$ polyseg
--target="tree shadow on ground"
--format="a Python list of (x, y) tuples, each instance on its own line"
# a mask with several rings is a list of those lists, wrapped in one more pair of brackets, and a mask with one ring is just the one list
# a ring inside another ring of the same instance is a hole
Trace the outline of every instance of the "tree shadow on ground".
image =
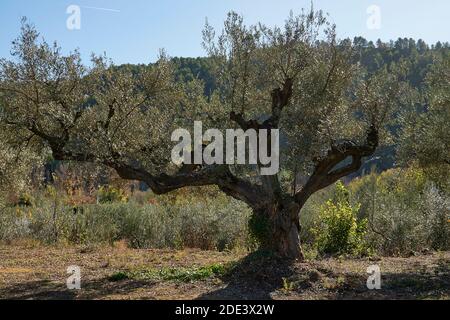
[[(293, 263), (276, 257), (267, 252), (257, 251), (250, 254), (232, 265), (226, 274), (215, 276), (220, 278), (227, 286), (216, 289), (218, 285), (211, 285), (211, 291), (200, 295), (197, 299), (258, 299), (265, 300), (272, 299), (271, 293), (283, 286), (283, 278), (288, 278), (295, 274), (292, 267)], [(82, 279), (82, 290), (68, 290), (63, 280), (57, 281), (42, 280), (23, 282), (0, 288), (0, 299), (10, 299), (25, 300), (29, 299), (44, 300), (102, 299), (117, 295), (126, 296), (131, 294), (135, 291), (145, 289), (148, 295), (144, 298), (151, 299), (159, 298), (151, 296), (152, 288), (156, 283), (146, 280), (127, 279), (116, 281), (110, 281), (107, 277), (98, 279)]]
[(294, 261), (285, 260), (276, 257), (267, 252), (261, 251), (257, 251), (250, 254), (234, 264), (230, 271), (219, 278), (227, 285), (219, 289), (201, 295), (197, 299), (213, 300), (220, 299), (230, 300), (231, 299), (238, 299), (247, 300), (251, 299), (266, 300), (272, 300), (271, 293), (283, 286), (283, 279), (291, 277), (294, 273), (293, 265)]
[(397, 272), (394, 271), (386, 272), (381, 271), (381, 289), (377, 290), (372, 290), (368, 289), (367, 284), (368, 274), (361, 272), (348, 271), (338, 272), (329, 267), (325, 268), (316, 266), (307, 268), (310, 275), (316, 272), (318, 276), (313, 278), (303, 275), (296, 271), (293, 277), (286, 279), (290, 283), (296, 283), (290, 295), (301, 298), (309, 296), (304, 292), (309, 292), (315, 294), (321, 299), (342, 300), (387, 300), (404, 299), (408, 300), (425, 299), (450, 299), (450, 260), (446, 259), (442, 259), (433, 265), (415, 264), (410, 265), (408, 269)]
[(437, 277), (430, 274), (421, 274), (410, 272), (412, 273), (388, 273), (382, 275), (382, 282), (381, 289), (377, 290), (369, 290), (365, 284), (367, 279), (359, 274), (347, 274), (343, 283), (338, 285), (332, 290), (328, 290), (328, 294), (322, 296), (327, 299), (342, 300), (410, 300), (431, 299), (435, 300), (444, 299), (450, 299), (450, 279), (448, 275), (444, 277)]
[(17, 284), (12, 285), (8, 287), (4, 287), (0, 289), (0, 299), (25, 300), (72, 300), (77, 295), (72, 291), (66, 290), (61, 286), (53, 282), (45, 280), (34, 281), (24, 282)]
[(411, 272), (392, 273), (382, 274), (382, 286), (381, 290), (377, 290), (377, 294), (383, 299), (450, 299), (450, 260), (443, 259), (433, 266), (411, 266)]
[(381, 272), (382, 286), (380, 290), (368, 290), (367, 285), (367, 279), (369, 275), (365, 273), (365, 268), (360, 272), (348, 271), (338, 272), (331, 266), (327, 266), (319, 262), (296, 263), (282, 260), (269, 256), (263, 256), (259, 252), (243, 258), (229, 273), (222, 277), (225, 286), (202, 295), (197, 299), (259, 299), (263, 300), (274, 299), (314, 299), (355, 300), (406, 299), (410, 300), (421, 299), (450, 299), (450, 261), (446, 259), (440, 259), (436, 265), (411, 265), (408, 269), (397, 272)]
[[(21, 300), (72, 300), (77, 299), (86, 300), (101, 299), (116, 294), (128, 294), (136, 290), (151, 286), (154, 284), (147, 281), (126, 280), (118, 282), (112, 282), (105, 278), (93, 280), (86, 280), (82, 282), (82, 290), (69, 290), (64, 283), (55, 281), (41, 280), (15, 284), (8, 287), (0, 288), (0, 299)], [(152, 300), (152, 297), (147, 298)]]

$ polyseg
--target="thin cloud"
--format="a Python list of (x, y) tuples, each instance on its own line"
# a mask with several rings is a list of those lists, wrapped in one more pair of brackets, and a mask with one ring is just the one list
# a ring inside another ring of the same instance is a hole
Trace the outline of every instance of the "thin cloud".
[(115, 12), (120, 13), (120, 10), (116, 9), (106, 8), (97, 7), (85, 6), (81, 7), (83, 8), (97, 10), (107, 11), (111, 12)]

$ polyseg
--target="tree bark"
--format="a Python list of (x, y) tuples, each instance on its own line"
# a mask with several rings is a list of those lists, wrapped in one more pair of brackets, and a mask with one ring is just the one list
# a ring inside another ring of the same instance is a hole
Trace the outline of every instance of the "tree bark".
[(279, 257), (291, 260), (296, 260), (303, 261), (304, 257), (300, 242), (300, 231), (299, 214), (300, 208), (294, 201), (287, 204), (277, 204), (275, 203), (255, 213), (266, 222), (266, 231), (261, 242), (261, 249), (275, 253)]

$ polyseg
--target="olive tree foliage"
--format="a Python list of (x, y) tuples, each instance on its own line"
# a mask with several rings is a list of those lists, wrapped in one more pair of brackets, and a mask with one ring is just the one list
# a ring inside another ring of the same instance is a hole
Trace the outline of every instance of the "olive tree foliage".
[[(30, 183), (30, 171), (42, 165), (43, 163), (42, 144), (33, 144), (21, 128), (14, 127), (10, 127), (2, 121), (0, 124), (0, 209), (2, 209), (6, 203), (7, 197), (16, 193), (22, 192), (27, 190)], [(0, 117), (4, 116), (6, 101), (0, 94)]]
[(3, 209), (4, 205), (6, 204), (7, 196), (19, 192), (25, 191), (30, 183), (29, 178), (30, 169), (35, 168), (42, 164), (42, 156), (35, 150), (24, 149), (17, 145), (9, 145), (4, 142), (10, 139), (10, 134), (14, 134), (14, 130), (6, 134), (3, 130), (5, 128), (0, 128), (0, 141), (3, 141), (0, 145), (0, 209)]
[[(82, 64), (78, 51), (64, 56), (59, 47), (39, 40), (39, 35), (33, 27), (24, 22), (21, 35), (13, 44), (13, 61), (0, 60), (1, 126), (7, 132), (16, 132), (13, 136), (5, 135), (8, 144), (39, 146), (51, 152), (55, 159), (96, 162), (114, 168), (122, 178), (144, 181), (155, 193), (160, 194), (188, 186), (216, 185), (228, 195), (245, 202), (253, 209), (254, 216), (264, 222), (262, 244), (286, 257), (301, 258), (298, 234), (300, 209), (313, 193), (358, 170), (365, 157), (370, 157), (379, 144), (384, 124), (401, 88), (401, 82), (392, 70), (384, 69), (370, 76), (355, 63), (351, 41), (337, 39), (335, 29), (322, 12), (312, 10), (298, 15), (290, 14), (283, 27), (270, 28), (262, 24), (247, 26), (242, 17), (232, 12), (227, 16), (222, 33), (218, 34), (207, 24), (203, 33), (203, 44), (214, 63), (218, 86), (209, 98), (204, 96), (202, 83), (196, 80), (186, 83), (175, 82), (170, 59), (163, 52), (156, 63), (135, 70), (116, 66), (105, 57), (93, 56), (91, 66)], [(291, 173), (292, 180), (300, 174), (308, 178), (302, 187), (292, 181), (293, 188), (285, 188), (280, 182), (280, 175), (260, 176), (260, 166), (202, 165), (175, 165), (170, 162), (172, 144), (170, 140), (173, 130), (180, 127), (190, 129), (194, 120), (203, 120), (203, 128), (280, 129), (282, 137), (281, 159), (283, 170)]]
[(149, 167), (149, 172), (159, 172), (164, 165), (162, 161), (170, 151), (165, 132), (170, 130), (176, 109), (185, 98), (182, 88), (173, 82), (168, 58), (162, 54), (158, 62), (141, 70), (136, 74), (125, 68), (117, 68), (105, 56), (93, 56), (89, 67), (83, 65), (78, 51), (63, 56), (57, 44), (51, 45), (44, 41), (39, 41), (39, 35), (33, 26), (24, 21), (20, 38), (14, 41), (12, 50), (13, 62), (2, 58), (0, 66), (1, 120), (5, 141), (10, 145), (40, 146), (40, 150), (50, 151), (55, 159), (97, 162), (124, 170), (136, 162), (141, 167)]
[[(221, 34), (216, 37), (215, 31), (207, 25), (203, 35), (205, 48), (216, 61), (219, 89), (216, 93), (222, 107), (236, 125), (242, 128), (277, 128), (281, 130), (286, 145), (282, 154), (285, 168), (305, 174), (310, 175), (321, 158), (325, 158), (330, 150), (343, 148), (345, 144), (356, 146), (366, 145), (368, 131), (377, 136), (373, 141), (378, 145), (378, 138), (382, 134), (383, 126), (391, 111), (402, 85), (395, 74), (388, 74), (393, 70), (384, 69), (373, 75), (369, 75), (353, 61), (355, 54), (351, 42), (347, 40), (339, 41), (336, 37), (335, 26), (330, 24), (322, 13), (311, 11), (298, 16), (290, 15), (283, 28), (269, 28), (261, 24), (249, 27), (245, 26), (242, 17), (234, 13), (230, 13)], [(349, 157), (353, 154), (341, 152)]]
[(432, 179), (442, 188), (450, 191), (450, 148), (450, 132), (448, 129), (450, 121), (450, 56), (448, 55), (437, 56), (426, 78), (425, 91), (423, 94), (425, 109), (419, 113), (414, 111), (403, 115), (402, 120), (403, 129), (400, 136), (399, 153), (400, 159), (406, 164), (414, 162), (423, 167)]

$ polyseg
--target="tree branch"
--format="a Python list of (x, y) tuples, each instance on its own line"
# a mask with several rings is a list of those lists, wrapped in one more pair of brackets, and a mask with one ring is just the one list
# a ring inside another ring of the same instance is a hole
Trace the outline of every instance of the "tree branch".
[[(357, 171), (361, 166), (363, 157), (371, 156), (375, 151), (379, 144), (378, 131), (374, 125), (373, 125), (368, 129), (366, 143), (363, 145), (356, 145), (354, 142), (346, 141), (336, 145), (333, 145), (326, 155), (315, 160), (315, 168), (307, 183), (303, 187), (295, 196), (295, 201), (302, 206), (313, 193), (330, 185), (345, 176)], [(334, 167), (349, 157), (352, 157), (352, 162), (344, 167), (332, 170)]]
[(121, 178), (129, 180), (136, 180), (145, 182), (154, 193), (159, 194), (164, 194), (184, 187), (193, 186), (198, 186), (217, 185), (221, 191), (234, 198), (243, 201), (253, 208), (257, 208), (263, 205), (269, 198), (261, 187), (243, 179), (241, 179), (232, 174), (227, 165), (220, 165), (206, 166), (202, 167), (198, 170), (185, 171), (181, 170), (173, 175), (162, 174), (157, 176), (153, 175), (147, 170), (141, 167), (137, 164), (133, 165), (129, 164), (130, 161), (123, 160), (120, 155), (116, 154), (111, 155), (111, 157), (102, 159), (91, 153), (73, 152), (65, 148), (68, 142), (69, 136), (64, 136), (63, 138), (50, 136), (35, 126), (33, 125), (28, 128), (33, 134), (48, 142), (55, 159), (62, 161), (97, 162), (112, 168), (118, 173)]
[(246, 121), (242, 113), (235, 113), (233, 110), (230, 114), (230, 119), (239, 125), (243, 130), (254, 129), (256, 130), (261, 129), (274, 129), (278, 128), (280, 117), (281, 119), (282, 110), (288, 105), (293, 92), (293, 78), (287, 78), (284, 83), (282, 88), (274, 89), (271, 93), (272, 103), (272, 107), (271, 116), (265, 121), (260, 125), (257, 120), (252, 119)]

